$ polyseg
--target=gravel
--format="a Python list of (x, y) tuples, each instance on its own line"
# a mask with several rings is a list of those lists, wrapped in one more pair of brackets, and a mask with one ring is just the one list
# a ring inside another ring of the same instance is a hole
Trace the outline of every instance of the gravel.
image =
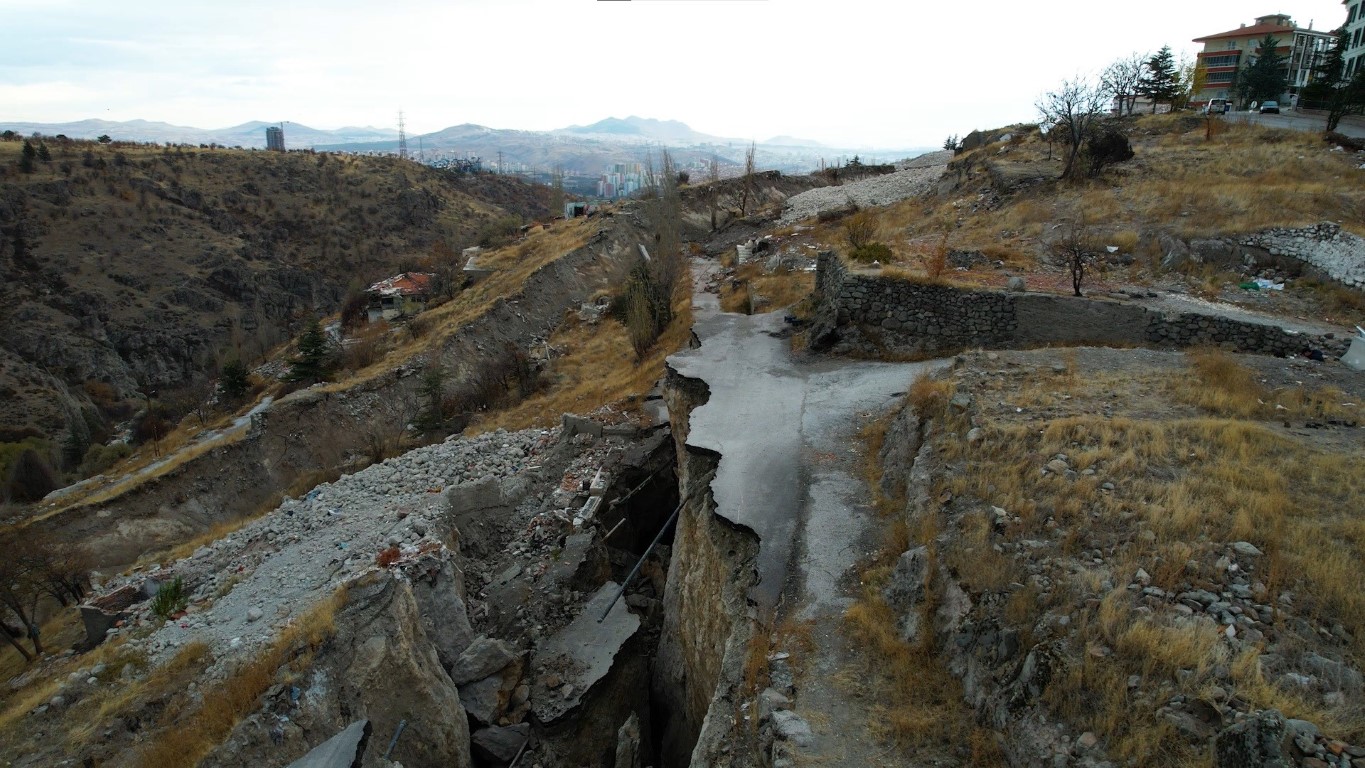
[(817, 215), (823, 211), (844, 207), (851, 200), (859, 206), (874, 206), (887, 205), (928, 191), (942, 175), (951, 156), (951, 152), (936, 152), (916, 158), (904, 164), (904, 169), (888, 174), (837, 186), (817, 188), (792, 196), (788, 201), (781, 220), (782, 224), (790, 224)]
[[(332, 594), (344, 582), (376, 566), (376, 554), (392, 545), (407, 553), (441, 545), (438, 527), (430, 523), (443, 515), (444, 487), (490, 476), (501, 479), (512, 477), (537, 464), (537, 455), (558, 440), (558, 430), (528, 430), (511, 433), (499, 431), (471, 438), (457, 438), (421, 448), (317, 487), (300, 499), (286, 499), (278, 508), (165, 570), (135, 574), (121, 581), (138, 584), (150, 578), (163, 583), (177, 576), (183, 578), (193, 606), (184, 617), (166, 622), (146, 637), (127, 641), (157, 661), (163, 661), (188, 642), (203, 641), (212, 649), (219, 671), (231, 661), (267, 644), (283, 627)], [(143, 603), (135, 620), (157, 622)]]

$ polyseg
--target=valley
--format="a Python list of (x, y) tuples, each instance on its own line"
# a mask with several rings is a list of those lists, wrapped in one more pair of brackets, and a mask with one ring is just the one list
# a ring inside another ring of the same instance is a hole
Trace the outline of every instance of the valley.
[[(1360, 658), (1365, 619), (1355, 578), (1361, 539), (1364, 374), (1348, 365), (1355, 325), (1365, 323), (1362, 152), (1249, 125), (1206, 136), (1202, 121), (1158, 114), (1126, 123), (1135, 156), (1095, 179), (1067, 182), (1036, 125), (982, 131), (970, 149), (802, 176), (770, 171), (681, 185), (673, 173), (650, 195), (559, 220), (540, 191), (497, 177), (454, 178), (393, 158), (131, 148), (78, 148), (6, 190), (6, 344), (13, 435), (62, 442), (72, 418), (158, 388), (191, 387), (225, 349), (252, 361), (250, 393), (143, 446), (80, 487), (7, 507), (4, 539), (31, 564), (27, 540), (81, 548), (91, 594), (79, 608), (42, 592), (3, 660), (0, 749), (13, 766), (311, 766), (327, 748), (363, 766), (1247, 765), (1349, 768), (1365, 757)], [(390, 323), (346, 325), (341, 305), (370, 278), (413, 269), (448, 275), (455, 288), (420, 314)], [(338, 365), (320, 382), (292, 382), (309, 316), (336, 322)], [(1229, 177), (1232, 159), (1252, 152), (1278, 169)], [(31, 663), (17, 652), (35, 626), (49, 647)], [(474, 280), (455, 254), (483, 239)]]

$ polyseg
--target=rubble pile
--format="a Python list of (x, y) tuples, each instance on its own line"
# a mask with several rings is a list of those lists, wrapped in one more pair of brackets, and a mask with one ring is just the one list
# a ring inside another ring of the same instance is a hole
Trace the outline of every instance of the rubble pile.
[(859, 207), (887, 205), (922, 193), (932, 188), (946, 168), (947, 159), (936, 155), (924, 161), (930, 164), (911, 167), (888, 174), (837, 186), (816, 188), (793, 196), (787, 200), (780, 223), (789, 224), (817, 215), (823, 211), (846, 207), (850, 201)]
[[(171, 567), (136, 573), (105, 586), (115, 588), (127, 583), (145, 584), (143, 593), (154, 594), (158, 586), (181, 578), (189, 603), (188, 611), (144, 637), (131, 636), (126, 644), (159, 660), (192, 640), (206, 642), (220, 665), (270, 641), (277, 631), (355, 576), (376, 566), (380, 553), (391, 547), (408, 554), (445, 546), (439, 521), (445, 516), (443, 491), (451, 485), (488, 478), (513, 478), (536, 466), (538, 456), (556, 441), (557, 431), (528, 430), (514, 433), (499, 431), (472, 438), (457, 438), (415, 450), (313, 489), (300, 499), (286, 499), (276, 510), (194, 553)], [(146, 602), (135, 608), (124, 626), (159, 622)]]

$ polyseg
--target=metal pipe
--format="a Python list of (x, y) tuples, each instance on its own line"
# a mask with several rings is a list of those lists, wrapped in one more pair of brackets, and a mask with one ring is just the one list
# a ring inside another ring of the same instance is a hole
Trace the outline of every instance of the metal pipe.
[(529, 746), (530, 740), (529, 733), (527, 739), (517, 752), (511, 762), (509, 763), (508, 768), (514, 768)]
[(623, 513), (621, 520), (616, 524), (603, 536), (602, 541), (604, 542), (622, 526), (626, 520), (626, 517)]
[(396, 730), (383, 756), (383, 759), (388, 760), (397, 743), (399, 738), (406, 728), (406, 719), (402, 719), (398, 725)]
[(602, 623), (616, 603), (624, 593), (630, 583), (642, 566), (645, 560), (659, 542), (663, 535), (678, 516), (686, 500), (680, 502), (628, 575), (623, 582), (618, 592), (596, 623)]

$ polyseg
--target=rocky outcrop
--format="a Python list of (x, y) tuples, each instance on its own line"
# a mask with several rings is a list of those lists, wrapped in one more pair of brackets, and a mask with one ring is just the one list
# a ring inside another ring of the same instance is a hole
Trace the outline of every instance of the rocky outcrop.
[[(457, 687), (442, 669), (435, 646), (423, 628), (419, 610), (409, 583), (389, 573), (374, 573), (352, 584), (336, 617), (336, 636), (322, 647), (307, 674), (295, 682), (276, 686), (266, 693), (265, 706), (238, 725), (229, 737), (200, 764), (209, 768), (229, 768), (282, 764), (300, 756), (350, 724), (358, 716), (369, 720), (377, 742), (387, 743), (405, 720), (406, 725), (394, 748), (391, 759), (410, 766), (446, 766), (464, 768), (471, 766), (470, 734)], [(365, 765), (378, 764), (369, 756)]]

